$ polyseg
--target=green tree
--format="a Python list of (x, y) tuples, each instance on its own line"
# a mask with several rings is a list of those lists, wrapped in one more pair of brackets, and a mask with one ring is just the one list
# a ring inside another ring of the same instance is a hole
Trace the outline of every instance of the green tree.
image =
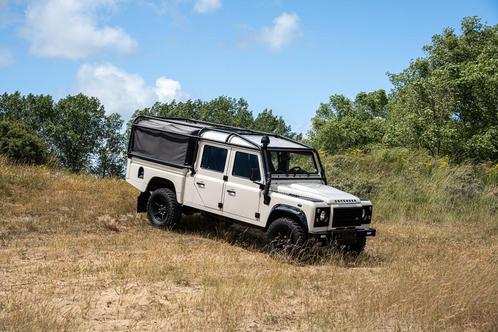
[(206, 121), (222, 124), (241, 127), (250, 127), (253, 122), (253, 115), (248, 109), (248, 103), (243, 98), (238, 99), (221, 96), (210, 101), (203, 103), (199, 115), (199, 119)]
[(384, 141), (391, 145), (400, 145), (425, 148), (433, 155), (448, 155), (457, 160), (467, 159), (482, 160), (498, 160), (498, 25), (486, 26), (476, 17), (465, 17), (461, 23), (461, 34), (457, 35), (453, 29), (447, 28), (440, 34), (433, 36), (431, 44), (424, 47), (427, 56), (412, 61), (407, 69), (398, 74), (390, 74), (390, 79), (394, 86), (393, 97), (390, 104), (392, 111), (388, 117)]
[(47, 140), (46, 133), (46, 129), (48, 125), (54, 118), (54, 103), (52, 97), (48, 95), (37, 95), (29, 94), (26, 96), (21, 95), (18, 91), (11, 94), (5, 93), (0, 96), (0, 118), (24, 123), (26, 125), (37, 133), (42, 139)]
[(93, 153), (98, 153), (99, 145), (105, 126), (105, 110), (97, 98), (92, 97), (88, 97), (82, 94), (73, 96), (69, 96), (60, 100), (54, 108), (55, 118), (48, 128), (50, 138), (54, 152), (59, 158), (63, 167), (75, 171), (90, 170)]
[(339, 150), (357, 147), (361, 147), (369, 144), (380, 143), (383, 137), (384, 119), (388, 112), (386, 108), (388, 103), (388, 99), (384, 90), (378, 90), (370, 93), (360, 92), (353, 101), (342, 95), (332, 95), (327, 103), (322, 103), (316, 112), (315, 116), (312, 120), (312, 127), (309, 133), (310, 140), (315, 146), (329, 152), (335, 152)]
[(125, 149), (124, 138), (121, 132), (123, 121), (118, 113), (114, 113), (105, 117), (102, 130), (99, 141), (95, 165), (92, 170), (94, 174), (96, 174), (102, 177), (121, 177), (124, 173)]
[(292, 135), (290, 126), (287, 125), (282, 117), (274, 115), (271, 109), (265, 109), (256, 116), (253, 127), (258, 130), (264, 131), (286, 136), (290, 136)]
[(204, 101), (198, 100), (182, 102), (155, 103), (152, 107), (135, 111), (127, 126), (127, 132), (126, 137), (129, 137), (129, 132), (133, 119), (141, 115), (149, 115), (165, 117), (178, 117), (206, 121), (233, 126), (244, 128), (250, 128), (280, 134), (301, 140), (301, 136), (293, 133), (282, 117), (274, 115), (271, 110), (266, 109), (260, 113), (254, 118), (253, 113), (249, 110), (249, 106), (246, 100), (242, 98), (237, 99), (224, 96), (221, 96), (209, 101)]
[(47, 159), (47, 146), (37, 134), (27, 126), (21, 123), (13, 121), (0, 120), (0, 153), (10, 159), (21, 162), (40, 164), (44, 163)]

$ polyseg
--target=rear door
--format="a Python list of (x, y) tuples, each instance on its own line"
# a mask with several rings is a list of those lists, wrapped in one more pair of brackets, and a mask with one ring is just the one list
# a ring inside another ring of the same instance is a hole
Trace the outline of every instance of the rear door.
[(196, 174), (194, 176), (194, 183), (195, 191), (193, 199), (195, 204), (207, 208), (205, 209), (216, 213), (221, 214), (223, 203), (224, 175), (226, 174), (227, 162), (229, 158), (230, 149), (225, 146), (214, 144), (216, 143), (203, 143), (200, 147), (200, 160), (198, 160), (198, 166)]
[(225, 187), (224, 196), (224, 215), (237, 219), (256, 224), (259, 222), (259, 213), (262, 191), (259, 184), (250, 180), (252, 169), (255, 169), (259, 175), (255, 182), (260, 182), (262, 177), (262, 166), (259, 154), (253, 150), (237, 149), (233, 149), (231, 155), (229, 168), (227, 173), (228, 177)]

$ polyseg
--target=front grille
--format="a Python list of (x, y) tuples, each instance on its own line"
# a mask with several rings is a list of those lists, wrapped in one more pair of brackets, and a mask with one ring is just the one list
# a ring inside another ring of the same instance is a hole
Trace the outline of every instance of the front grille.
[(360, 207), (354, 208), (333, 208), (332, 225), (334, 227), (358, 226), (362, 224), (362, 208)]

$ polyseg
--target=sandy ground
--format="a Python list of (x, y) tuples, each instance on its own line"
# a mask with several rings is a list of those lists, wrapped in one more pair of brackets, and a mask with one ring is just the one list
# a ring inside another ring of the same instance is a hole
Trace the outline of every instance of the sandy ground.
[[(242, 233), (239, 227), (219, 225), (200, 230), (194, 227), (174, 232), (151, 228), (142, 218), (139, 225), (120, 229), (118, 225), (106, 232), (54, 234), (33, 234), (3, 238), (0, 248), (0, 329), (51, 330), (261, 330), (421, 330), (445, 328), (452, 330), (496, 330), (498, 282), (497, 237), (494, 229), (481, 229), (478, 234), (462, 237), (459, 229), (451, 225), (379, 225), (379, 237), (369, 241), (366, 253), (357, 258), (335, 254), (316, 257), (308, 261), (298, 262), (272, 257), (261, 248), (257, 232)], [(463, 287), (473, 287), (473, 292), (467, 292)]]

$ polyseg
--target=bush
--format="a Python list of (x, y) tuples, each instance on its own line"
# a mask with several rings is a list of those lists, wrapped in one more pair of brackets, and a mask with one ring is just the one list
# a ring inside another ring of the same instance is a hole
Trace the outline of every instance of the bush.
[(18, 162), (41, 164), (46, 162), (48, 154), (47, 153), (47, 146), (36, 133), (23, 124), (12, 121), (0, 120), (0, 153), (8, 158)]

